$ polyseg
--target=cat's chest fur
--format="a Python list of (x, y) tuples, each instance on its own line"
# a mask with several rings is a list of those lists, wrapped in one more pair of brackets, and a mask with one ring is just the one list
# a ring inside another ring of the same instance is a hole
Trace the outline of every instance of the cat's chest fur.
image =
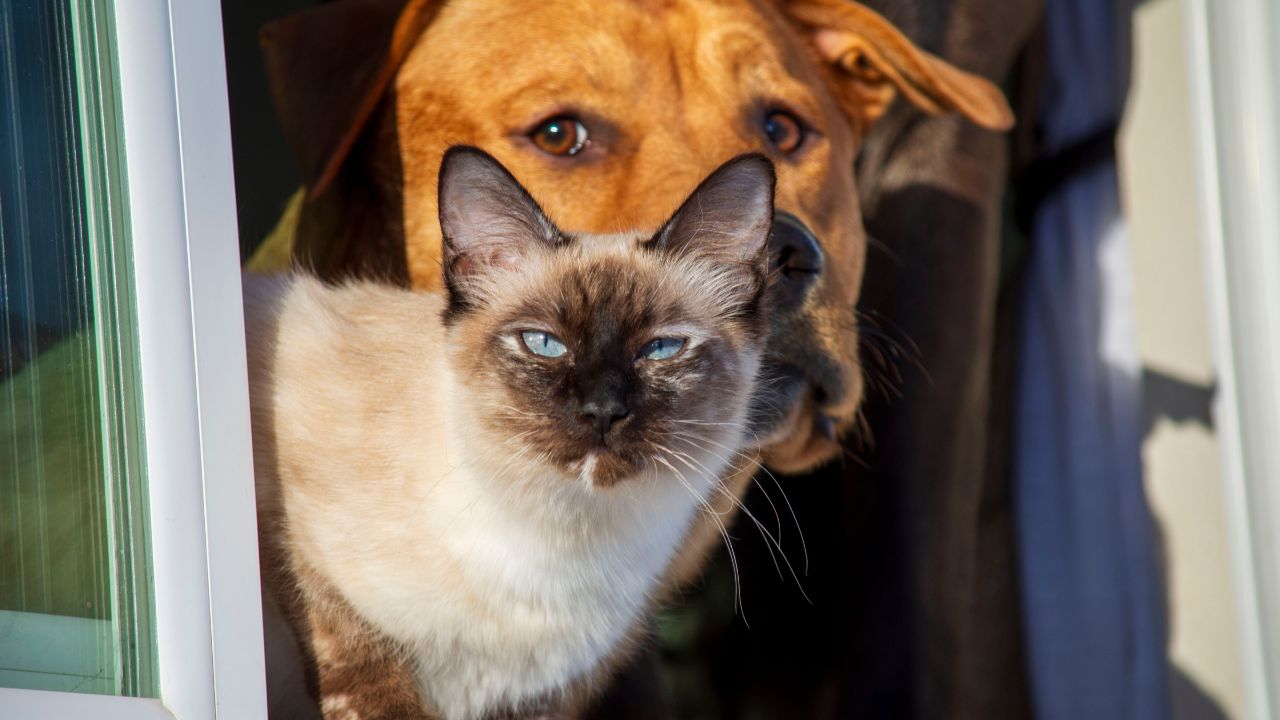
[[(410, 466), (390, 470), (386, 479), (368, 478), (321, 502), (299, 491), (286, 501), (299, 510), (298, 537), (311, 546), (308, 553), (357, 612), (412, 651), (422, 692), (449, 718), (482, 717), (486, 712), (551, 697), (598, 668), (637, 623), (699, 503), (675, 477), (645, 477), (604, 493), (577, 482), (554, 484), (542, 479), (495, 478), (484, 464), (453, 465), (459, 456), (474, 455), (455, 431), (445, 429), (439, 446), (428, 451), (437, 464), (416, 479)], [(712, 481), (688, 477), (704, 498)], [(360, 528), (349, 536), (332, 532), (337, 528)]]
[[(279, 297), (277, 310), (248, 314), (251, 337), (267, 337), (270, 322), (277, 324), (275, 343), (254, 342), (249, 364), (254, 381), (255, 449), (260, 505), (272, 517), (281, 516), (286, 554), (343, 598), (363, 620), (411, 652), (421, 693), (448, 718), (464, 720), (554, 697), (592, 675), (636, 626), (699, 507), (710, 493), (724, 464), (712, 457), (694, 458), (706, 472), (646, 472), (603, 490), (582, 477), (538, 477), (538, 462), (520, 463), (524, 451), (511, 452), (469, 416), (473, 398), (461, 390), (445, 355), (443, 329), (430, 322), (407, 334), (397, 318), (437, 316), (437, 298), (366, 287), (326, 292), (313, 282), (253, 282), (250, 296)], [(273, 307), (264, 300), (249, 306)]]

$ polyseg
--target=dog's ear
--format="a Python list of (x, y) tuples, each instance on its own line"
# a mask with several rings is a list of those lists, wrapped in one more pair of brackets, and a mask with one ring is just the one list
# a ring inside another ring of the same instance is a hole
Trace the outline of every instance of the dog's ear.
[(303, 11), (264, 26), (261, 35), (266, 71), (283, 128), (302, 167), (310, 196), (319, 195), (332, 181), (392, 83), (396, 72), (439, 7), (437, 0), (341, 0)]
[(559, 244), (563, 235), (514, 176), (492, 156), (477, 148), (466, 146), (455, 146), (446, 152), (442, 161), (438, 185), (438, 203), (442, 237), (442, 261), (445, 284), (449, 292), (451, 307), (470, 306), (477, 300), (475, 287), (484, 287), (484, 277), (494, 268), (508, 268), (518, 265), (521, 257), (536, 247)]
[(785, 13), (803, 28), (821, 56), (840, 71), (843, 84), (842, 100), (847, 111), (864, 130), (883, 115), (898, 92), (915, 106), (931, 115), (957, 111), (982, 127), (999, 131), (1008, 130), (1014, 123), (1013, 114), (999, 88), (984, 78), (959, 69), (939, 58), (918, 48), (901, 32), (876, 12), (852, 0), (788, 0), (783, 3)]

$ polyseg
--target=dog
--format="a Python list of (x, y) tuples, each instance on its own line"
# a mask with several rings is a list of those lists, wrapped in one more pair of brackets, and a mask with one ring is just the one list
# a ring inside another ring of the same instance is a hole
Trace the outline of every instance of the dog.
[(532, 190), (556, 222), (577, 232), (604, 232), (659, 225), (700, 177), (728, 157), (753, 150), (769, 153), (779, 167), (777, 204), (821, 240), (820, 259), (784, 247), (779, 270), (811, 285), (778, 329), (772, 363), (774, 394), (764, 405), (779, 408), (778, 417), (761, 422), (768, 465), (785, 472), (809, 470), (839, 452), (835, 437), (852, 422), (862, 394), (855, 312), (865, 256), (865, 240), (851, 168), (862, 140), (899, 94), (928, 113), (959, 112), (984, 128), (1007, 130), (1013, 115), (994, 85), (918, 49), (888, 22), (864, 6), (842, 0), (808, 0), (775, 6), (766, 2), (481, 2), (344, 0), (281, 20), (263, 31), (267, 66), (283, 125), (306, 174), (308, 191), (294, 239), (294, 254), (325, 275), (374, 274), (422, 288), (439, 287), (440, 232), (436, 219), (435, 170), (444, 151), (452, 144), (473, 144), (489, 150)]
[[(765, 464), (790, 474), (811, 469), (841, 453), (839, 438), (853, 426), (864, 393), (856, 310), (866, 258), (866, 240), (853, 169), (860, 150), (889, 114), (906, 105), (930, 115), (957, 114), (992, 137), (1012, 124), (1012, 113), (994, 84), (922, 50), (878, 13), (848, 0), (639, 2), (629, 3), (385, 0), (342, 0), (276, 22), (263, 33), (267, 67), (284, 128), (305, 173), (307, 189), (291, 239), (294, 257), (326, 276), (372, 275), (421, 288), (438, 287), (440, 235), (436, 218), (435, 173), (444, 150), (460, 142), (482, 146), (507, 165), (561, 226), (579, 232), (606, 232), (659, 225), (700, 177), (726, 158), (747, 151), (766, 152), (778, 165), (776, 259), (781, 288), (765, 382), (755, 421)], [(715, 535), (708, 522), (671, 570), (673, 586), (694, 578)], [(741, 495), (749, 476), (731, 483)]]

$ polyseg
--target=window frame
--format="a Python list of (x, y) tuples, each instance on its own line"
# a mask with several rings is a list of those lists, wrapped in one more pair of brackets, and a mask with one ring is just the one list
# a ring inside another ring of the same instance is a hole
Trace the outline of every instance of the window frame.
[[(0, 687), (0, 704), (8, 717), (135, 719), (266, 718), (266, 694), (243, 317), (221, 14), (218, 0), (115, 0), (113, 7), (135, 288), (155, 621), (158, 700)], [(1280, 303), (1274, 302), (1280, 286), (1280, 212), (1273, 200), (1280, 185), (1280, 153), (1274, 131), (1280, 118), (1280, 91), (1272, 81), (1280, 56), (1268, 40), (1280, 27), (1280, 14), (1261, 0), (1221, 3), (1187, 0), (1188, 37), (1208, 283), (1220, 388), (1217, 412), (1228, 492), (1232, 555), (1250, 718), (1280, 715), (1280, 654), (1273, 624), (1280, 615), (1280, 540), (1263, 520), (1280, 512), (1280, 491), (1266, 481), (1280, 476), (1280, 449), (1265, 441), (1280, 431)]]
[(242, 719), (266, 718), (266, 693), (250, 425), (240, 280), (240, 268), (220, 5), (217, 0), (114, 0), (111, 11), (115, 23), (119, 94), (134, 282), (152, 583), (158, 700), (20, 689), (0, 688), (0, 703), (7, 717)]
[(1280, 531), (1273, 520), (1280, 512), (1280, 447), (1273, 441), (1280, 432), (1280, 270), (1280, 208), (1274, 200), (1280, 196), (1280, 98), (1280, 53), (1274, 43), (1280, 36), (1280, 11), (1267, 0), (1235, 0), (1229, 3), (1187, 0), (1185, 7), (1199, 201), (1203, 220), (1204, 262), (1214, 359), (1219, 383), (1214, 412), (1220, 439), (1234, 592), (1248, 718), (1280, 718)]

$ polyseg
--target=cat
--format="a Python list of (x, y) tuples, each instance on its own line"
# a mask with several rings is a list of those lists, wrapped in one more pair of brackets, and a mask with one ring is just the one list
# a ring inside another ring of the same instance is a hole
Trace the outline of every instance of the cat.
[(675, 552), (727, 473), (746, 461), (748, 405), (767, 334), (768, 237), (773, 218), (774, 167), (763, 155), (741, 155), (713, 172), (657, 232), (575, 236), (559, 229), (497, 160), (475, 148), (455, 147), (444, 156), (438, 184), (445, 291), (429, 294), (359, 280), (331, 287), (303, 273), (245, 278), (245, 305), (264, 584), (295, 632), (311, 665), (310, 683), (326, 718), (444, 718), (461, 720), (571, 711), (586, 699), (640, 630)]

